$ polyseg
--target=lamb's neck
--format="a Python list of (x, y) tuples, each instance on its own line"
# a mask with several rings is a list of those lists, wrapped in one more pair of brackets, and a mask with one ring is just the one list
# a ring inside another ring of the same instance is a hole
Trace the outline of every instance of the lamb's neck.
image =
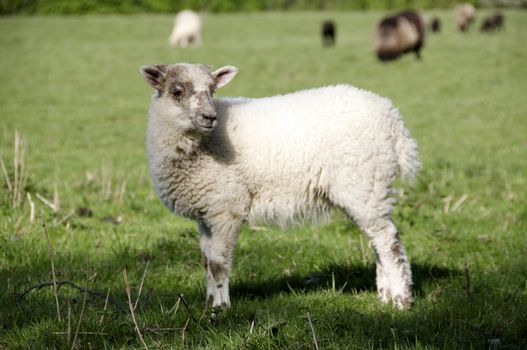
[(194, 155), (201, 142), (201, 135), (194, 130), (187, 130), (179, 128), (172, 123), (152, 118), (149, 120), (147, 140), (150, 156), (156, 158), (161, 157), (165, 160), (172, 161), (179, 161), (190, 160)]

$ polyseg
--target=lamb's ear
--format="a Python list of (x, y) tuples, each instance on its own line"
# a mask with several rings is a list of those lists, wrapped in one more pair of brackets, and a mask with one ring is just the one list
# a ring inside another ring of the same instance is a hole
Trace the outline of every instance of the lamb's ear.
[(140, 73), (151, 86), (160, 92), (163, 88), (165, 80), (166, 65), (144, 65), (140, 67)]
[(216, 88), (219, 88), (226, 85), (227, 84), (236, 76), (238, 72), (238, 68), (237, 68), (233, 66), (225, 66), (211, 73), (215, 80)]

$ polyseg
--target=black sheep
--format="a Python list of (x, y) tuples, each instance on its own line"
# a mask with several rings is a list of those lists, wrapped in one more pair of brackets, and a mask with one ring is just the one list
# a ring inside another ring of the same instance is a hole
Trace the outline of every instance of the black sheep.
[(322, 37), (323, 45), (326, 46), (331, 46), (335, 45), (336, 37), (336, 27), (335, 23), (331, 20), (325, 20), (322, 24)]
[(482, 24), (480, 28), (480, 31), (485, 32), (489, 32), (502, 29), (504, 25), (504, 17), (501, 13), (497, 13), (493, 15), (486, 18), (485, 19)]
[(441, 22), (439, 18), (437, 17), (433, 17), (430, 23), (430, 27), (431, 31), (435, 33), (439, 33), (441, 30)]

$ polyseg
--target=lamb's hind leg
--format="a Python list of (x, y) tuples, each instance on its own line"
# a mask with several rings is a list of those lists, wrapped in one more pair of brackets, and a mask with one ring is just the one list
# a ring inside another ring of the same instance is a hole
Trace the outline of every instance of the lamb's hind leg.
[(390, 218), (380, 218), (363, 229), (372, 242), (376, 252), (377, 278), (377, 287), (380, 300), (384, 302), (392, 301), (395, 306), (400, 309), (406, 309), (410, 307), (412, 302), (412, 294), (411, 289), (412, 283), (411, 268), (403, 246), (396, 228)]
[(210, 226), (203, 223), (199, 223), (200, 239), (200, 246), (204, 260), (204, 264), (206, 271), (207, 293), (207, 303), (215, 309), (220, 308), (227, 308), (230, 306), (229, 289), (229, 275), (232, 258), (232, 254), (235, 246), (240, 224), (238, 221), (228, 220)]
[[(389, 197), (390, 188), (377, 184), (371, 188), (358, 186), (362, 190), (357, 190), (357, 184), (361, 183), (360, 179), (354, 178), (354, 187), (346, 183), (347, 187), (339, 187), (339, 191), (334, 191), (332, 198), (333, 202), (344, 209), (356, 222), (373, 244), (376, 254), (376, 279), (378, 294), (381, 301), (386, 302), (392, 301), (394, 305), (400, 309), (410, 308), (412, 301), (411, 287), (412, 283), (411, 270), (410, 265), (396, 228), (391, 219), (391, 205), (392, 201)], [(354, 195), (350, 195), (350, 189), (355, 189)]]

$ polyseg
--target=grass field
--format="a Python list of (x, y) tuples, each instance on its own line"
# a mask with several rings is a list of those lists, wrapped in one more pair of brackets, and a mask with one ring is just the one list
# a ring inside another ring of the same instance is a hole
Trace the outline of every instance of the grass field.
[[(209, 15), (205, 18), (204, 45), (200, 49), (174, 50), (167, 46), (172, 16), (5, 17), (0, 19), (0, 154), (5, 164), (11, 190), (2, 172), (0, 186), (0, 349), (83, 348), (144, 348), (130, 315), (123, 271), (127, 270), (138, 328), (148, 348), (237, 349), (459, 349), (464, 348), (527, 349), (527, 46), (527, 12), (506, 12), (506, 31), (485, 35), (474, 30), (462, 35), (455, 30), (450, 12), (436, 12), (443, 19), (443, 33), (428, 38), (421, 63), (409, 56), (390, 64), (378, 64), (372, 52), (372, 29), (381, 13), (286, 13)], [(403, 313), (376, 301), (373, 253), (356, 227), (337, 211), (331, 221), (312, 227), (308, 225), (283, 230), (273, 227), (244, 227), (236, 250), (231, 283), (233, 308), (212, 322), (204, 308), (205, 286), (196, 227), (192, 222), (171, 215), (156, 198), (149, 179), (144, 146), (147, 107), (152, 91), (137, 72), (142, 63), (197, 62), (219, 66), (229, 64), (240, 67), (240, 74), (220, 95), (268, 96), (311, 87), (347, 82), (391, 98), (404, 115), (407, 126), (419, 144), (423, 167), (414, 186), (404, 184), (394, 215), (413, 266), (415, 306)], [(320, 21), (330, 16), (338, 23), (337, 48), (322, 49), (318, 33)], [(20, 296), (27, 289), (53, 279), (52, 256), (56, 278), (99, 293), (94, 295), (64, 284), (55, 296), (53, 287), (45, 286)], [(28, 193), (34, 205), (34, 223), (30, 221), (31, 206)], [(24, 145), (16, 151), (15, 138)], [(49, 243), (41, 221), (46, 221)], [(106, 302), (107, 292), (114, 303)]]

